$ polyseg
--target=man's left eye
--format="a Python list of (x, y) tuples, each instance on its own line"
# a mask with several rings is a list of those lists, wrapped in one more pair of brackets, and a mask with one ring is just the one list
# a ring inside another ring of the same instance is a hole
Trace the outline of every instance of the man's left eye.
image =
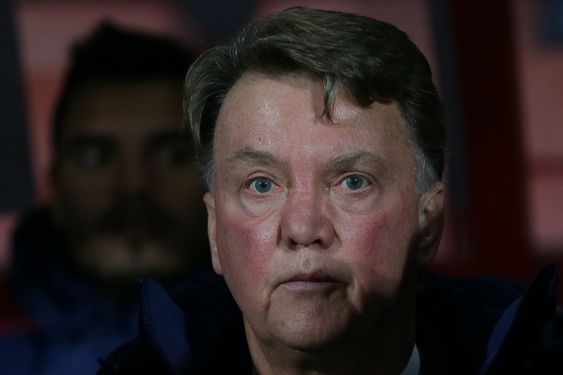
[(250, 190), (256, 193), (264, 194), (269, 192), (273, 189), (274, 185), (272, 180), (268, 178), (263, 177), (259, 177), (252, 180), (249, 185)]
[(346, 177), (342, 183), (347, 189), (352, 190), (360, 190), (366, 187), (369, 183), (366, 177), (365, 177), (361, 175), (350, 175)]

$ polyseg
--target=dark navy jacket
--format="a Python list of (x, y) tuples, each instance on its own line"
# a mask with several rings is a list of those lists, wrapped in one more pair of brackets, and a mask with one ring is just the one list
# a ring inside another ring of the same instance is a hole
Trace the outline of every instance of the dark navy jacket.
[[(119, 298), (111, 297), (86, 278), (71, 271), (65, 264), (64, 243), (53, 226), (46, 210), (39, 210), (24, 219), (14, 235), (11, 281), (13, 301), (18, 307), (19, 315), (17, 325), (1, 321), (4, 310), (0, 312), (0, 366), (0, 374), (13, 375), (59, 375), (94, 374), (99, 367), (98, 358), (106, 355), (119, 344), (134, 337), (137, 333), (139, 304), (139, 297)], [(8, 307), (0, 306), (1, 311)]]
[[(557, 280), (557, 270), (549, 266), (540, 272), (527, 290), (507, 281), (488, 277), (479, 277), (463, 279), (429, 275), (421, 278), (417, 298), (417, 344), (421, 358), (421, 375), (460, 374), (492, 375), (497, 374), (563, 374), (563, 323), (561, 315), (555, 311), (555, 287)], [(252, 374), (251, 363), (244, 337), (241, 315), (221, 278), (213, 275), (212, 270), (202, 270), (194, 278), (167, 290), (149, 279), (143, 283), (143, 319), (140, 336), (117, 350), (101, 362), (100, 375), (148, 374)]]

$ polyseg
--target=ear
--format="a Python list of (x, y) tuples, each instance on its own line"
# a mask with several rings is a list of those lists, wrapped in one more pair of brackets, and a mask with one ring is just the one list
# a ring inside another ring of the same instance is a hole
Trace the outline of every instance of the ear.
[(204, 201), (206, 206), (208, 217), (208, 235), (211, 254), (212, 262), (213, 267), (216, 273), (221, 275), (222, 271), (218, 255), (216, 240), (216, 230), (215, 207), (215, 202), (213, 193), (207, 192), (204, 196)]
[(419, 207), (419, 226), (420, 232), (416, 258), (419, 265), (423, 265), (429, 263), (434, 256), (439, 244), (442, 232), (444, 221), (444, 187), (442, 182), (436, 182), (430, 189), (421, 196)]

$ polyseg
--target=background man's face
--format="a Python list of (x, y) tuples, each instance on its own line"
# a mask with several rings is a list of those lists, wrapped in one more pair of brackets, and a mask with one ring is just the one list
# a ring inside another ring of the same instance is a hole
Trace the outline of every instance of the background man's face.
[(237, 82), (227, 96), (218, 116), (214, 144), (215, 182), (213, 191), (205, 196), (209, 214), (209, 232), (215, 270), (224, 276), (244, 315), (249, 342), (276, 343), (304, 350), (322, 347), (367, 330), (377, 330), (400, 298), (403, 282), (408, 275), (412, 278), (410, 251), (413, 239), (420, 231), (419, 213), (421, 197), (415, 190), (416, 171), (413, 147), (396, 104), (375, 103), (368, 109), (359, 107), (345, 97), (338, 97), (334, 109), (334, 124), (323, 116), (322, 85), (301, 77), (272, 78), (247, 74)]
[(149, 81), (144, 83), (126, 84), (99, 83), (85, 86), (72, 97), (63, 128), (61, 152), (55, 166), (54, 174), (56, 191), (55, 214), (70, 242), (71, 255), (79, 266), (104, 279), (114, 280), (136, 278), (145, 274), (169, 276), (184, 268), (196, 252), (204, 246), (201, 240), (203, 206), (201, 199), (203, 192), (199, 182), (197, 168), (193, 165), (190, 138), (180, 138), (181, 106), (181, 84), (165, 82)]

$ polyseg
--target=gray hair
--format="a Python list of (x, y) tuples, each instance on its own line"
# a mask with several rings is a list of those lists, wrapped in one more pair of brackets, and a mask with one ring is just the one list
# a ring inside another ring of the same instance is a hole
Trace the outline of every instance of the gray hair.
[(350, 92), (358, 105), (367, 108), (374, 102), (396, 102), (413, 141), (417, 178), (417, 191), (424, 192), (442, 177), (445, 162), (446, 138), (442, 104), (432, 80), (432, 74), (427, 60), (405, 33), (390, 24), (363, 16), (343, 12), (298, 8), (292, 8), (255, 21), (241, 31), (231, 43), (212, 48), (203, 53), (191, 67), (186, 78), (184, 106), (184, 123), (191, 128), (197, 156), (209, 190), (213, 185), (213, 139), (216, 120), (223, 101), (235, 82), (245, 73), (254, 72), (276, 77), (291, 74), (303, 74), (324, 84), (324, 114), (331, 119), (334, 101), (343, 88)]

